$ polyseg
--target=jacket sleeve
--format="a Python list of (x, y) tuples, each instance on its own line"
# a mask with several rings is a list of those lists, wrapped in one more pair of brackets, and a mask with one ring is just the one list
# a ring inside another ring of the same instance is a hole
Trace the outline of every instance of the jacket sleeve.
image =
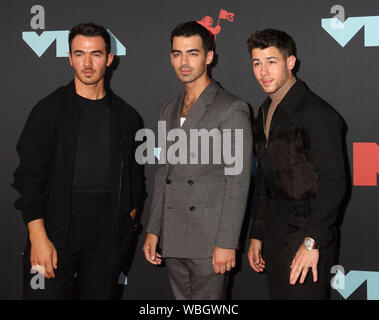
[(318, 186), (313, 207), (310, 212), (310, 219), (306, 231), (306, 235), (316, 240), (316, 247), (326, 247), (333, 239), (333, 234), (332, 229), (335, 225), (337, 220), (341, 202), (344, 196), (346, 188), (346, 184), (344, 158), (342, 143), (343, 135), (342, 136), (343, 126), (342, 121), (338, 115), (330, 109), (319, 108), (317, 116), (309, 116), (307, 120), (310, 146), (310, 160), (314, 164), (318, 179)]
[[(147, 195), (146, 193), (145, 184), (144, 165), (142, 165), (137, 162), (135, 157), (133, 157), (132, 167), (131, 171), (133, 191), (132, 193), (133, 201), (134, 208), (138, 211), (142, 211), (144, 202)], [(142, 118), (138, 115), (136, 132), (144, 127)], [(134, 141), (134, 147), (133, 154), (136, 155), (136, 150), (141, 143), (140, 141)]]
[[(239, 245), (239, 241), (240, 233), (246, 209), (250, 183), (251, 178), (252, 156), (252, 147), (253, 143), (250, 112), (248, 105), (243, 100), (237, 100), (229, 107), (222, 119), (220, 130), (231, 129), (231, 154), (235, 156), (235, 164), (224, 164), (224, 172), (226, 181), (223, 204), (220, 222), (218, 229), (216, 241), (216, 246), (229, 249), (237, 249)], [(238, 140), (235, 134), (235, 129), (243, 129), (243, 144), (239, 145)], [(226, 173), (225, 169), (230, 169), (234, 167), (238, 169), (237, 162), (241, 162), (242, 166), (239, 171)], [(223, 149), (225, 146), (225, 135), (223, 132)]]
[[(149, 217), (147, 228), (145, 232), (154, 234), (160, 237), (161, 235), (162, 222), (164, 205), (165, 193), (166, 181), (165, 183), (166, 173), (166, 164), (162, 163), (158, 163), (155, 173), (154, 183), (153, 190), (152, 199)], [(160, 140), (158, 145), (162, 148), (161, 152), (165, 152), (164, 148), (165, 142)], [(162, 109), (160, 119), (164, 121), (164, 112), (166, 105)], [(167, 137), (159, 137), (164, 139)], [(162, 123), (159, 124), (162, 125)]]
[(21, 211), (25, 224), (33, 220), (44, 218), (45, 214), (45, 208), (47, 196), (47, 181), (49, 166), (49, 162), (51, 146), (51, 133), (49, 129), (51, 121), (49, 118), (46, 108), (38, 103), (32, 110), (27, 120), (16, 147), (19, 158), (19, 165), (14, 174), (14, 180), (12, 186), (18, 191), (20, 196), (15, 202), (15, 207)]
[(263, 177), (262, 177), (260, 164), (258, 164), (255, 177), (254, 184), (253, 202), (252, 211), (252, 222), (250, 230), (250, 239), (256, 239), (264, 241), (264, 226), (268, 208), (267, 205), (266, 191)]

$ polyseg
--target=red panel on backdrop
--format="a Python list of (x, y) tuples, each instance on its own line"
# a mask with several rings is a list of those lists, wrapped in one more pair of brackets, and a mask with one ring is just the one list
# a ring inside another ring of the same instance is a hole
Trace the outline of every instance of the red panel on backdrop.
[(377, 174), (379, 174), (379, 146), (375, 143), (353, 143), (354, 183), (355, 186), (377, 186)]

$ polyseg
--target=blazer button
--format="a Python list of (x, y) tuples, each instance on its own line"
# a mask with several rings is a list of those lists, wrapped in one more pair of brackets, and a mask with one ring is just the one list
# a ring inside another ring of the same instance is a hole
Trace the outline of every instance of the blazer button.
[(166, 179), (166, 184), (170, 184), (171, 182), (171, 180), (170, 179)]
[(194, 211), (196, 209), (195, 206), (191, 206), (189, 209), (190, 211)]
[(192, 186), (194, 183), (194, 181), (192, 180), (188, 180), (188, 184)]

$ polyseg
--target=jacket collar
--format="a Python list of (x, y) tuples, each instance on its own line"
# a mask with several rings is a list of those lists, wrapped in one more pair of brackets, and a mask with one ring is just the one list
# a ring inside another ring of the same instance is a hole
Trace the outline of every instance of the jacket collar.
[(210, 83), (203, 91), (200, 95), (194, 107), (197, 105), (204, 107), (206, 107), (213, 102), (214, 98), (216, 95), (220, 87), (220, 86), (216, 81), (212, 79)]
[[(197, 99), (196, 102), (192, 107), (190, 112), (186, 120), (180, 128), (185, 129), (195, 128), (197, 124), (203, 116), (206, 111), (208, 106), (212, 103), (217, 93), (221, 86), (213, 79), (210, 84), (206, 87)], [(175, 101), (176, 107), (176, 111), (171, 121), (171, 128), (179, 127), (180, 121), (180, 117), (182, 110), (183, 102), (185, 94), (184, 91)]]
[[(63, 87), (63, 90), (65, 95), (69, 100), (69, 101), (75, 105), (79, 104), (78, 103), (78, 98), (76, 92), (75, 82), (73, 78), (67, 85)], [(113, 91), (109, 88), (106, 88), (106, 94), (109, 95), (109, 106), (110, 108), (113, 104), (114, 100), (114, 95)]]
[[(306, 90), (306, 86), (304, 82), (302, 80), (298, 79), (297, 80), (290, 89), (279, 104), (277, 108), (281, 108), (280, 109), (285, 111), (290, 114), (294, 113), (298, 106), (303, 95)], [(271, 99), (268, 97), (263, 104), (262, 107), (264, 111), (266, 115), (271, 102)]]

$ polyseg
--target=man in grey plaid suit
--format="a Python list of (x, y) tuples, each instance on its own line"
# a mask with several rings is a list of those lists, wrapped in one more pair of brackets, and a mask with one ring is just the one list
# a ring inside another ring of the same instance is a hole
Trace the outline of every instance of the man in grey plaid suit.
[[(245, 211), (250, 181), (252, 149), (252, 133), (249, 107), (245, 102), (227, 92), (208, 76), (207, 70), (214, 57), (214, 37), (208, 30), (196, 22), (192, 21), (178, 25), (171, 34), (171, 60), (173, 68), (185, 87), (185, 92), (162, 108), (161, 119), (169, 133), (167, 137), (167, 156), (161, 152), (160, 161), (156, 172), (151, 210), (143, 250), (147, 261), (155, 265), (160, 265), (164, 257), (168, 270), (170, 284), (176, 299), (224, 299), (228, 272), (235, 266), (235, 253), (238, 246), (241, 227)], [(212, 143), (193, 146), (194, 131), (198, 134), (196, 138), (212, 137)], [(170, 131), (176, 132), (177, 142), (170, 135)], [(162, 254), (157, 252), (158, 241), (162, 250)], [(201, 154), (201, 162), (198, 158), (199, 149)], [(234, 154), (234, 164), (230, 161)], [(224, 155), (221, 161), (219, 155)]]

